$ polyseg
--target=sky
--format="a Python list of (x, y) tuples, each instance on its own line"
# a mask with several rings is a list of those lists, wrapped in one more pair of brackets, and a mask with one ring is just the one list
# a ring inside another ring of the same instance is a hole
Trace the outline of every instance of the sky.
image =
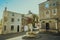
[(19, 13), (23, 14), (27, 14), (29, 10), (32, 10), (30, 11), (36, 14), (40, 13), (39, 12), (39, 4), (47, 0), (0, 0), (0, 20), (2, 18), (3, 14), (4, 8), (7, 7), (7, 10)]

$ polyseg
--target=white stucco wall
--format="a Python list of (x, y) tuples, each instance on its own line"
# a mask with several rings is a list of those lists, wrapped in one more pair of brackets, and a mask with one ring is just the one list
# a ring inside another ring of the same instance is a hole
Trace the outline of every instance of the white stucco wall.
[[(19, 24), (19, 32), (21, 32), (22, 23), (21, 25), (22, 20), (21, 22), (22, 18), (21, 14), (13, 12), (7, 11), (7, 15), (8, 13), (7, 17), (7, 21), (5, 22), (3, 18), (3, 34), (10, 33), (16, 33), (17, 31), (17, 27)], [(14, 25), (14, 30), (11, 30), (11, 25)], [(14, 22), (11, 22), (11, 19), (14, 18)], [(4, 25), (6, 25), (6, 30), (4, 30)], [(4, 19), (4, 17), (6, 14), (6, 12), (3, 17)], [(11, 15), (14, 13), (14, 16)], [(18, 20), (19, 18), (19, 22)]]

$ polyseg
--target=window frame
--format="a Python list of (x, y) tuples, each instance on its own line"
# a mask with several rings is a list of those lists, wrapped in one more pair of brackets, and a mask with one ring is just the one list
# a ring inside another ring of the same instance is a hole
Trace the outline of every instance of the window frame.
[(55, 2), (51, 5), (56, 6), (56, 2)]
[(4, 31), (6, 31), (6, 25), (4, 25)]
[(12, 16), (14, 16), (14, 13), (12, 13)]
[[(50, 10), (48, 10), (46, 11), (45, 12), (45, 18), (50, 18)], [(47, 12), (48, 11), (48, 15)]]
[(11, 22), (14, 22), (14, 18), (11, 18)]
[(14, 29), (14, 25), (11, 25), (11, 31), (15, 30)]
[(17, 20), (20, 21), (20, 19)]
[(52, 10), (52, 15), (56, 15), (57, 13), (57, 8), (53, 9)]

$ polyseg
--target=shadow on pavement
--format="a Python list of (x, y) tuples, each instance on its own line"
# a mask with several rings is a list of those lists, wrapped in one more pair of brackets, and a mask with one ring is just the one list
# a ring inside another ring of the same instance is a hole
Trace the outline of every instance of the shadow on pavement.
[(31, 37), (31, 38), (25, 36), (25, 37), (22, 38), (25, 40), (60, 40), (60, 33), (56, 33), (50, 32), (40, 32), (40, 34), (39, 32), (35, 38)]
[(16, 33), (4, 34), (0, 35), (0, 40), (4, 40), (15, 37), (20, 36), (25, 34), (27, 32), (18, 32), (20, 33)]

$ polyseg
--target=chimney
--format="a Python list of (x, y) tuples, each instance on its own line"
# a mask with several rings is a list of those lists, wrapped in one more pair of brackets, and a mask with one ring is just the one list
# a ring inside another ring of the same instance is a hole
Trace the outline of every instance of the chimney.
[(7, 11), (7, 7), (6, 6), (4, 11)]
[(32, 13), (29, 9), (29, 14), (33, 14)]

